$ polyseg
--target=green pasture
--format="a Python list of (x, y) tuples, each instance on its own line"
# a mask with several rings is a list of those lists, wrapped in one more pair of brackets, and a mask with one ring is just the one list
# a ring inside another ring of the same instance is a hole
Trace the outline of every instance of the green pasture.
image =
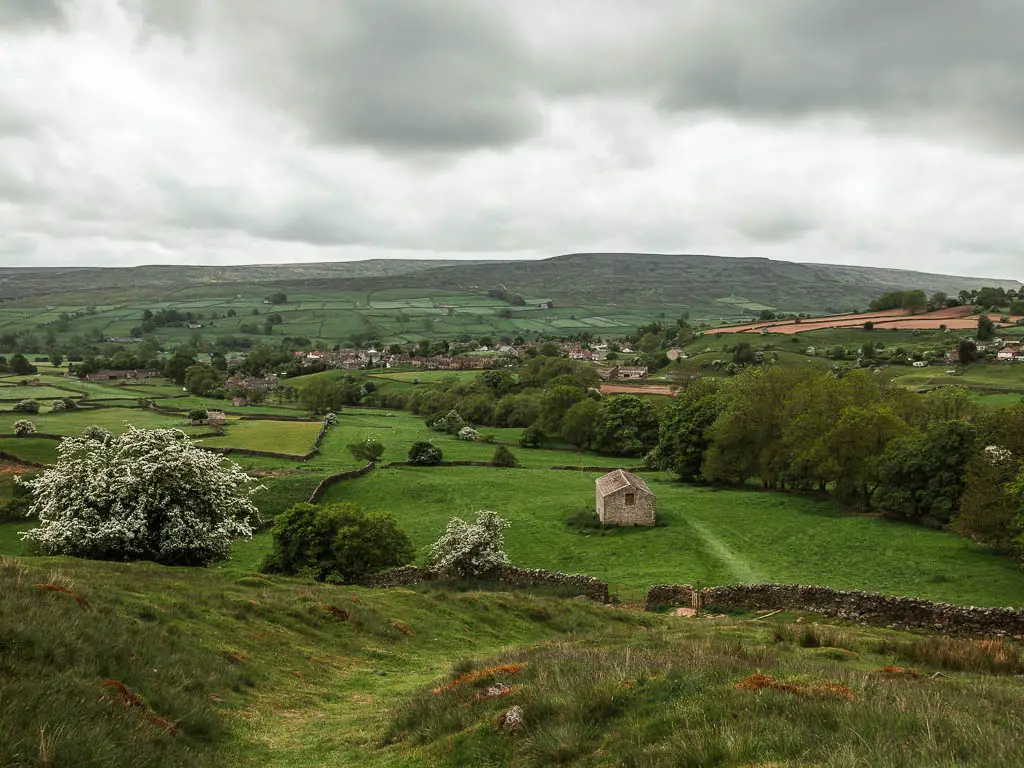
[[(126, 422), (141, 428), (175, 428), (187, 431), (196, 431), (188, 426), (187, 417), (170, 416), (147, 410), (123, 408), (107, 408), (87, 409), (83, 408), (59, 413), (43, 413), (28, 417), (36, 426), (38, 432), (63, 435), (78, 435), (87, 427), (94, 424), (104, 427), (115, 433), (124, 432)], [(11, 426), (0, 424), (0, 432)]]
[(201, 438), (200, 444), (211, 447), (228, 448), (239, 448), (284, 453), (292, 455), (303, 455), (312, 450), (314, 440), (322, 425), (318, 422), (256, 420), (231, 420), (227, 425), (223, 436)]
[(56, 449), (59, 444), (58, 440), (39, 438), (0, 438), (0, 450), (27, 461), (44, 464), (49, 464), (56, 460)]
[(461, 467), (380, 469), (365, 477), (332, 487), (325, 501), (349, 501), (393, 513), (421, 550), (437, 538), (452, 515), (471, 516), (479, 509), (492, 509), (512, 522), (505, 539), (511, 560), (519, 566), (590, 574), (609, 581), (617, 588), (638, 592), (653, 583), (687, 583), (720, 584), (751, 582), (801, 583), (915, 596), (960, 604), (1024, 606), (1024, 573), (1016, 562), (950, 534), (871, 517), (849, 515), (835, 505), (806, 497), (739, 490), (720, 490), (683, 485), (660, 475), (644, 474), (656, 496), (663, 526), (646, 529), (578, 532), (565, 523), (576, 511), (593, 509), (595, 473)]
[(37, 386), (28, 386), (6, 385), (0, 384), (0, 407), (3, 407), (4, 401), (8, 401), (12, 404), (23, 399), (33, 399), (42, 401), (53, 400), (69, 397), (77, 398), (81, 396), (76, 392), (43, 385)]
[(953, 385), (966, 386), (976, 391), (989, 394), (1008, 393), (1024, 393), (1024, 365), (1017, 363), (981, 363), (968, 366), (962, 369), (957, 368), (957, 374), (947, 374), (948, 366), (932, 366), (917, 369), (903, 366), (892, 366), (887, 369), (887, 373), (896, 378), (900, 384), (917, 389), (922, 389), (945, 385)]
[[(336, 426), (329, 429), (322, 444), (320, 454), (304, 464), (309, 470), (331, 472), (354, 468), (360, 464), (348, 452), (347, 445), (369, 436), (375, 436), (385, 444), (385, 453), (381, 462), (405, 461), (412, 444), (419, 441), (430, 441), (441, 450), (446, 460), (490, 461), (497, 445), (481, 442), (462, 441), (451, 435), (432, 431), (427, 428), (422, 418), (403, 412), (386, 412), (343, 411)], [(481, 428), (481, 434), (494, 436), (497, 441), (514, 444), (510, 448), (522, 465), (545, 468), (558, 465), (576, 465), (577, 453), (574, 449), (560, 450), (555, 447), (536, 449), (518, 448), (517, 442), (522, 429)], [(627, 467), (636, 465), (640, 459), (616, 459), (585, 452), (579, 457), (583, 465)]]
[(411, 383), (417, 382), (421, 383), (434, 383), (444, 381), (451, 378), (470, 381), (479, 376), (483, 372), (478, 370), (447, 371), (431, 370), (407, 370), (403, 371), (391, 371), (376, 373), (368, 373), (369, 377), (373, 379)]

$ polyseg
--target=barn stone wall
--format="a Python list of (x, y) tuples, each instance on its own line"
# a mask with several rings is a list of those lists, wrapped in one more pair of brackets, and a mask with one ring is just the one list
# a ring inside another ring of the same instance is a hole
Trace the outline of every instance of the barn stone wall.
[[(598, 490), (597, 497), (597, 508), (598, 516), (602, 523), (609, 525), (636, 526), (651, 526), (655, 525), (656, 500), (654, 495), (639, 488), (626, 487), (612, 493), (603, 498)], [(627, 493), (635, 493), (635, 504), (630, 506), (625, 505), (625, 497)]]

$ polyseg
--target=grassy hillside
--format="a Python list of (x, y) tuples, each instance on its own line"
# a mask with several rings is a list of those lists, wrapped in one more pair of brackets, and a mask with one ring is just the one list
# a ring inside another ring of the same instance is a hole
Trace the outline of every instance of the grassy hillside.
[[(896, 270), (695, 255), (627, 254), (573, 254), (536, 261), (494, 262), (380, 261), (237, 267), (168, 267), (48, 269), (0, 269), (0, 333), (53, 330), (61, 343), (76, 336), (127, 337), (139, 324), (143, 311), (171, 308), (203, 317), (199, 335), (209, 342), (225, 336), (252, 335), (267, 342), (263, 326), (265, 314), (279, 313), (283, 322), (272, 329), (271, 336), (308, 337), (314, 344), (333, 345), (356, 336), (388, 342), (413, 342), (420, 338), (561, 335), (584, 331), (600, 335), (621, 335), (660, 317), (672, 319), (684, 312), (714, 322), (733, 320), (766, 309), (823, 313), (860, 308), (884, 292), (909, 288), (951, 292), (989, 285), (1017, 286), (1014, 281), (943, 276)], [(165, 345), (191, 340), (197, 333), (187, 327), (158, 328), (156, 334)], [(502, 286), (523, 297), (525, 304), (512, 305), (487, 293)], [(287, 303), (270, 306), (263, 299), (279, 291), (287, 294)], [(541, 304), (554, 299), (554, 307)]]
[(1017, 562), (950, 534), (847, 512), (834, 504), (800, 496), (687, 486), (653, 473), (644, 476), (656, 495), (663, 525), (652, 529), (578, 530), (567, 524), (576, 512), (592, 512), (595, 473), (453, 467), (436, 469), (408, 468), (381, 470), (330, 490), (326, 501), (354, 501), (369, 508), (391, 511), (419, 548), (437, 539), (452, 514), (470, 518), (477, 509), (493, 509), (513, 523), (505, 538), (512, 561), (521, 566), (585, 573), (607, 580), (622, 594), (637, 595), (653, 583), (693, 583), (718, 584), (763, 581), (812, 584), (916, 596), (962, 604), (1024, 606), (1024, 575)]
[[(54, 559), (0, 560), (0, 691), (0, 765), (270, 766), (349, 765), (371, 766), (687, 766), (728, 765), (1015, 766), (1024, 761), (1024, 693), (1013, 676), (1023, 670), (1015, 644), (920, 639), (904, 633), (817, 624), (789, 615), (682, 619), (600, 606), (547, 593), (497, 591), (437, 584), (422, 588), (373, 591), (206, 570)], [(507, 732), (496, 724), (512, 707), (519, 707), (523, 724)]]
[[(679, 306), (757, 311), (768, 308), (814, 311), (843, 311), (862, 306), (888, 290), (904, 288), (951, 292), (989, 285), (1018, 286), (1016, 281), (946, 276), (901, 270), (817, 264), (802, 264), (757, 258), (729, 258), (716, 256), (622, 253), (591, 253), (566, 255), (537, 261), (489, 263), (443, 267), (410, 276), (360, 281), (361, 287), (432, 287), (482, 292), (501, 285), (524, 296), (542, 296), (572, 304), (609, 304), (634, 307)], [(303, 288), (311, 284), (304, 280), (283, 278), (282, 284)], [(329, 284), (339, 288), (352, 284), (333, 280)]]

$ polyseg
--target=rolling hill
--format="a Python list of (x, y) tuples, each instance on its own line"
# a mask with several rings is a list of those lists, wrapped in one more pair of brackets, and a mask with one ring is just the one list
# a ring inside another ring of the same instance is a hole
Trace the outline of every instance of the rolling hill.
[(375, 291), (395, 289), (420, 290), (426, 295), (440, 290), (481, 294), (499, 286), (529, 298), (546, 297), (562, 304), (582, 305), (593, 304), (638, 308), (681, 307), (696, 309), (755, 309), (765, 307), (814, 312), (840, 312), (857, 308), (886, 291), (917, 288), (930, 292), (952, 292), (991, 285), (1021, 287), (1018, 281), (943, 275), (883, 268), (785, 262), (760, 258), (626, 253), (577, 253), (533, 261), (468, 261), (386, 260), (307, 264), (259, 265), (236, 267), (180, 267), (0, 269), (0, 301), (31, 300), (65, 304), (73, 297), (85, 301), (87, 292), (102, 293), (107, 301), (131, 298), (172, 299), (177, 291), (210, 296), (248, 292), (264, 287), (289, 291)]

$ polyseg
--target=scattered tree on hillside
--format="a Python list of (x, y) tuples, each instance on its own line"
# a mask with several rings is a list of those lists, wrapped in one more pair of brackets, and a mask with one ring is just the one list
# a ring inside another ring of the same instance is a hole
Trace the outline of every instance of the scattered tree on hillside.
[(38, 414), (40, 411), (40, 403), (34, 399), (25, 399), (15, 404), (11, 410), (15, 413)]
[(18, 437), (24, 437), (36, 433), (36, 428), (34, 423), (30, 421), (21, 419), (14, 422), (13, 429), (14, 434)]
[(412, 465), (423, 466), (433, 466), (441, 463), (443, 459), (442, 451), (431, 443), (423, 441), (413, 443), (408, 454), (408, 463)]
[(356, 442), (351, 443), (347, 446), (348, 450), (353, 457), (360, 461), (376, 464), (380, 460), (385, 450), (384, 444), (377, 438), (373, 436), (368, 436)]
[(321, 506), (299, 502), (277, 517), (273, 529), (273, 549), (262, 565), (263, 572), (297, 575), (307, 574), (320, 581), (356, 583), (375, 573), (410, 563), (416, 554), (412, 544), (391, 515), (385, 512), (367, 513), (352, 503), (332, 504)]
[(561, 432), (563, 439), (582, 450), (587, 450), (591, 448), (596, 438), (597, 423), (600, 412), (600, 406), (598, 402), (590, 398), (586, 398), (575, 403), (567, 410), (562, 421)]
[(958, 342), (957, 353), (958, 362), (962, 365), (967, 365), (976, 361), (978, 358), (977, 344), (973, 341), (968, 339), (963, 339)]
[(496, 448), (492, 457), (492, 464), (497, 467), (511, 468), (519, 466), (519, 463), (512, 451), (507, 446), (499, 445)]
[(240, 466), (217, 454), (200, 449), (182, 431), (166, 429), (144, 430), (129, 425), (125, 434), (103, 441), (82, 437), (67, 437), (58, 445), (58, 460), (28, 484), (35, 496), (30, 513), (39, 518), (40, 525), (24, 535), (45, 553), (114, 560), (146, 559), (170, 565), (203, 565), (227, 557), (233, 538), (250, 535), (259, 513), (250, 499), (253, 480)]
[(979, 341), (988, 341), (995, 337), (995, 325), (991, 319), (986, 315), (981, 315), (978, 319), (976, 338)]
[(510, 524), (492, 511), (479, 511), (474, 523), (468, 523), (460, 518), (455, 517), (450, 520), (443, 535), (430, 548), (428, 555), (428, 564), (443, 575), (460, 578), (473, 578), (486, 577), (509, 563), (505, 550), (503, 531)]

